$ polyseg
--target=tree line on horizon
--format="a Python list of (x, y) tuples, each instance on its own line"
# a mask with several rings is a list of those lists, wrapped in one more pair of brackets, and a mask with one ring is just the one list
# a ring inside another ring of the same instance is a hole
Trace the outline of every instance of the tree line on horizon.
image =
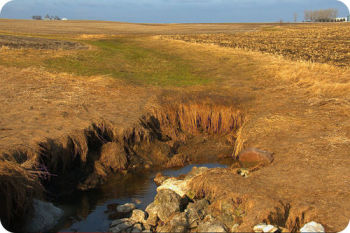
[(307, 22), (332, 22), (336, 21), (336, 17), (338, 16), (338, 10), (333, 8), (328, 8), (330, 9), (312, 10), (305, 10), (304, 13), (304, 20)]

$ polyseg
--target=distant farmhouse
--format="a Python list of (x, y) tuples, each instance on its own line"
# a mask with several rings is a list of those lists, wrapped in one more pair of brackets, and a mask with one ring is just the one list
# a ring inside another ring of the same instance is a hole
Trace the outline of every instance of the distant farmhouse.
[(349, 16), (347, 17), (339, 17), (335, 18), (335, 21), (338, 22), (346, 22), (350, 20), (348, 20)]
[(43, 20), (47, 21), (56, 20), (63, 20), (65, 21), (69, 19), (65, 18), (61, 18), (58, 16), (51, 16), (47, 14), (43, 19), (42, 16), (32, 16), (32, 19), (35, 20)]

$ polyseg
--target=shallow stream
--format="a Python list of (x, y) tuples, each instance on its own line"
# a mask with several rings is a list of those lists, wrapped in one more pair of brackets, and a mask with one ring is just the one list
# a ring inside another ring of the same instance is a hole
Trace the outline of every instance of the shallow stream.
[(78, 192), (54, 203), (55, 205), (64, 210), (64, 215), (56, 226), (51, 230), (54, 232), (59, 231), (72, 232), (76, 231), (81, 232), (107, 232), (110, 224), (113, 220), (108, 218), (108, 212), (107, 214), (108, 205), (117, 203), (120, 204), (131, 202), (135, 203), (137, 208), (144, 210), (154, 199), (157, 187), (153, 180), (155, 176), (158, 172), (162, 172), (163, 175), (170, 176), (178, 176), (182, 174), (186, 174), (195, 166), (212, 168), (221, 167), (226, 167), (230, 164), (231, 160), (225, 160), (214, 163), (193, 164), (177, 169), (155, 170), (149, 170), (136, 173), (131, 173), (124, 176), (118, 175), (110, 178), (107, 183), (95, 189), (88, 191)]

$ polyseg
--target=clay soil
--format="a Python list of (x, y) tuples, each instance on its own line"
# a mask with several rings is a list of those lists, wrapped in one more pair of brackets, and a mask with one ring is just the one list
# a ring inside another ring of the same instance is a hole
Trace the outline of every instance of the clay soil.
[[(260, 30), (261, 24), (192, 24), (161, 25), (130, 24), (107, 22), (43, 22), (8, 20), (0, 20), (0, 34), (21, 37), (43, 37), (47, 39), (64, 40), (86, 44), (86, 52), (99, 49), (90, 45), (90, 41), (120, 38), (127, 44), (127, 52), (123, 59), (137, 59), (124, 61), (128, 66), (118, 67), (118, 72), (109, 74), (90, 71), (80, 75), (73, 68), (58, 70), (46, 64), (44, 58), (70, 58), (83, 59), (84, 50), (75, 51), (53, 50), (49, 47), (37, 48), (0, 48), (0, 141), (1, 169), (5, 169), (5, 161), (15, 161), (19, 168), (26, 170), (31, 159), (30, 154), (24, 156), (18, 151), (35, 151), (41, 143), (50, 139), (55, 140), (88, 128), (95, 122), (106, 122), (120, 131), (127, 130), (140, 122), (141, 117), (164, 102), (176, 103), (185, 97), (199, 103), (220, 102), (240, 110), (245, 116), (244, 124), (235, 132), (232, 153), (237, 154), (244, 148), (254, 147), (274, 153), (274, 162), (270, 165), (253, 172), (246, 179), (237, 175), (234, 169), (214, 169), (204, 174), (193, 186), (197, 193), (208, 197), (218, 210), (226, 203), (239, 198), (242, 211), (237, 214), (242, 219), (238, 231), (252, 231), (253, 226), (263, 221), (286, 227), (291, 231), (306, 222), (312, 220), (323, 224), (327, 231), (342, 231), (350, 219), (350, 81), (350, 71), (346, 68), (325, 64), (300, 61), (292, 61), (280, 56), (235, 48), (224, 48), (217, 45), (192, 43), (164, 38), (159, 34), (218, 33), (239, 33), (254, 30)], [(161, 82), (150, 81), (137, 69), (171, 70), (172, 61), (179, 78), (190, 78), (191, 82), (176, 82), (170, 74)], [(160, 56), (161, 61), (146, 67), (139, 65), (151, 59), (137, 60), (151, 51)], [(142, 48), (134, 57), (129, 54), (133, 45)], [(185, 71), (177, 67), (184, 63), (190, 66)], [(114, 53), (123, 53), (123, 48), (117, 48)], [(139, 77), (137, 82), (130, 81), (135, 76)], [(20, 60), (26, 60), (26, 65), (21, 64)]]

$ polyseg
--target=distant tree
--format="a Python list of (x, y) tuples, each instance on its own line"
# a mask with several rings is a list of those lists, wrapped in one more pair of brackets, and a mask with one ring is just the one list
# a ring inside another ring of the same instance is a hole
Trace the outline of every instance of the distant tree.
[(294, 22), (296, 23), (298, 18), (298, 14), (296, 13), (294, 13)]
[(57, 16), (55, 16), (54, 19), (57, 20), (61, 20), (61, 18)]
[(51, 19), (50, 15), (49, 14), (45, 14), (47, 15), (43, 18), (48, 20)]
[(336, 9), (330, 8), (328, 9), (319, 10), (311, 11), (313, 10), (308, 10), (304, 11), (304, 19), (305, 21), (318, 22), (329, 22), (333, 20), (337, 17), (338, 13), (338, 10)]

